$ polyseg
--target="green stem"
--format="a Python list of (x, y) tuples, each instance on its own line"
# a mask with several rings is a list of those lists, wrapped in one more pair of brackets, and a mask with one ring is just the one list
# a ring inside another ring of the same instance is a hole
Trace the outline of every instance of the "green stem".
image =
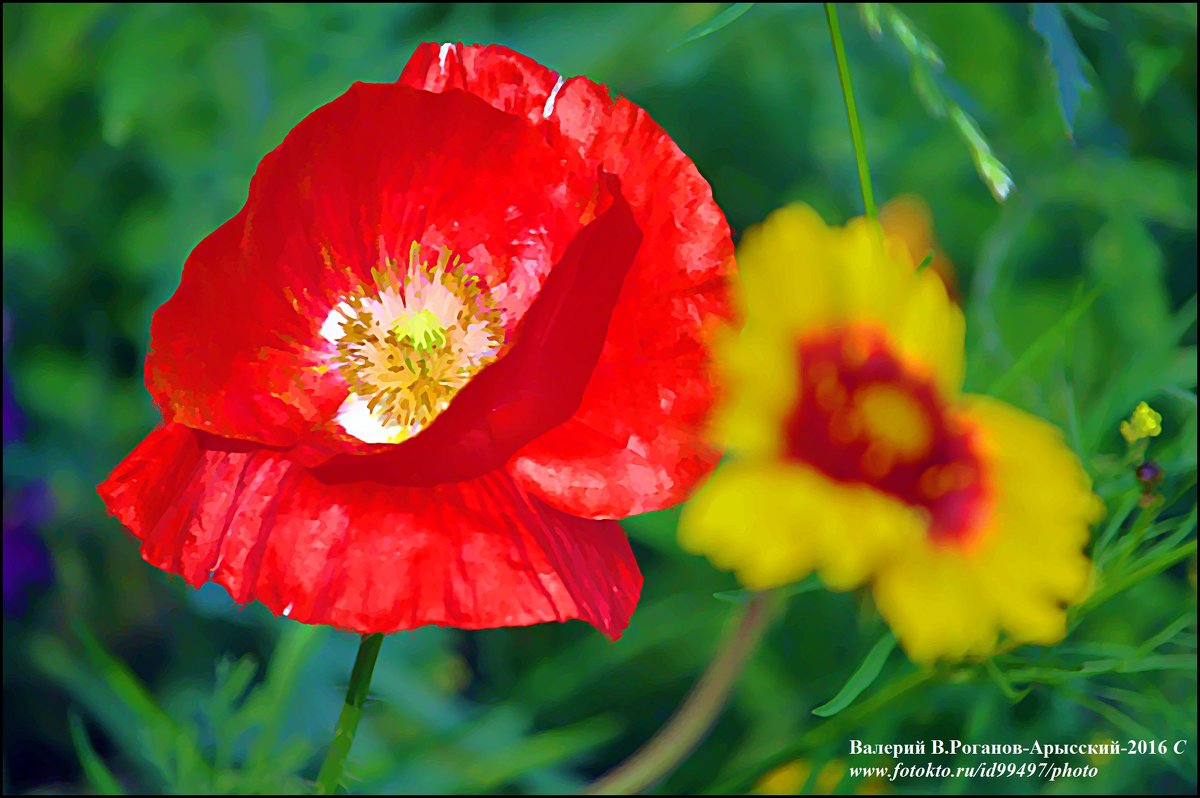
[(774, 594), (757, 594), (749, 603), (740, 621), (724, 639), (718, 652), (689, 695), (655, 736), (623, 763), (583, 790), (583, 794), (592, 795), (633, 794), (650, 788), (678, 766), (703, 739), (721, 712), (744, 665), (766, 629), (777, 599)]
[(825, 9), (844, 99), (854, 148), (866, 216), (871, 220), (875, 220), (877, 216), (866, 153), (864, 140), (855, 102), (851, 77), (835, 4), (825, 3)]
[(336, 725), (335, 734), (319, 773), (316, 785), (316, 794), (325, 795), (336, 794), (366, 699), (373, 671), (383, 640), (383, 633), (362, 636), (356, 659), (353, 668), (345, 702)]

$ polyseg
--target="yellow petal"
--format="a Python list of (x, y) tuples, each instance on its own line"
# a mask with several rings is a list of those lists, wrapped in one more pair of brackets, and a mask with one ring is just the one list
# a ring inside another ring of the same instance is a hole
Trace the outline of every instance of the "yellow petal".
[(878, 323), (893, 336), (902, 355), (936, 378), (946, 395), (958, 393), (962, 382), (964, 325), (961, 310), (951, 301), (939, 276), (927, 270), (918, 273), (901, 239), (885, 239), (880, 227), (857, 218), (843, 228), (827, 226), (813, 209), (797, 203), (775, 211), (762, 224), (745, 232), (738, 254), (741, 283), (739, 298), (747, 324), (758, 324), (794, 339), (811, 331), (855, 323)]
[(684, 507), (679, 524), (679, 541), (686, 550), (707, 556), (716, 567), (734, 571), (742, 585), (752, 589), (768, 589), (799, 580), (815, 570), (832, 589), (845, 590), (865, 582), (893, 552), (918, 543), (926, 532), (920, 515), (891, 498), (867, 487), (839, 483), (802, 464), (785, 461), (735, 461), (724, 464)]

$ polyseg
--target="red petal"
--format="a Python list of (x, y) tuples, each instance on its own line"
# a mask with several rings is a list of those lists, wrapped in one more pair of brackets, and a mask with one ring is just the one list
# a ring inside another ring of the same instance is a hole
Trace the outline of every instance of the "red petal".
[(552, 266), (581, 227), (585, 206), (596, 198), (596, 170), (516, 117), (499, 112), (466, 93), (429, 94), (398, 85), (357, 84), (344, 95), (306, 117), (260, 165), (243, 210), (197, 246), (186, 263), (180, 288), (155, 314), (146, 382), (168, 419), (222, 435), (284, 445), (328, 419), (346, 394), (335, 371), (318, 377), (316, 352), (328, 345), (317, 333), (331, 309), (355, 287), (372, 281), (371, 273), (387, 257), (406, 265), (410, 245), (449, 246), (489, 287), (504, 284), (502, 305), (510, 329), (519, 322)]
[(643, 110), (624, 99), (611, 100), (605, 88), (581, 76), (565, 80), (555, 93), (558, 74), (507, 48), (425, 44), (416, 51), (400, 78), (401, 83), (433, 91), (464, 89), (511, 113), (522, 115), (548, 132), (564, 135), (588, 162), (618, 176), (644, 238), (610, 322), (604, 348), (578, 410), (569, 422), (551, 430), (521, 450), (510, 469), (520, 484), (569, 512), (596, 517), (617, 517), (660, 508), (683, 500), (696, 480), (714, 466), (717, 455), (696, 434), (714, 399), (708, 377), (708, 336), (714, 322), (732, 316), (727, 282), (735, 267), (728, 226), (705, 180), (664, 131)]
[(450, 406), (424, 431), (405, 443), (383, 447), (381, 454), (336, 456), (317, 469), (319, 477), (329, 482), (366, 479), (400, 485), (426, 485), (470, 479), (502, 467), (518, 449), (543, 432), (569, 420), (578, 407), (599, 356), (621, 286), (640, 243), (640, 234), (612, 176), (608, 178), (613, 203), (580, 233), (550, 275), (516, 333), (508, 354), (481, 372), (457, 394)]
[(332, 625), (364, 633), (397, 631), (432, 624), (477, 629), (581, 618), (615, 639), (625, 630), (643, 582), (627, 541), (617, 523), (573, 518), (522, 492), (502, 471), (473, 480), (427, 488), (386, 488), (368, 481), (326, 485), (281, 452), (199, 433), (174, 423), (150, 434), (99, 489), (108, 507), (142, 542), (144, 559), (197, 585), (213, 577), (239, 603), (259, 599), (274, 612), (307, 623)]

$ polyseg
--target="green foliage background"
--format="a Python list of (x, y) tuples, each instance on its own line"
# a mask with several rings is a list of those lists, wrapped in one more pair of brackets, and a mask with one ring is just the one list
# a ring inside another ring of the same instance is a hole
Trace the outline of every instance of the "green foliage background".
[[(835, 223), (862, 212), (855, 167), (824, 14), (819, 6), (758, 5), (731, 22), (719, 4), (542, 5), (4, 5), (3, 286), (14, 334), (5, 362), (29, 422), (25, 441), (4, 448), (5, 486), (48, 480), (56, 511), (41, 531), (51, 547), (57, 576), (4, 630), (4, 791), (289, 792), (313, 777), (341, 702), (357, 639), (275, 618), (258, 604), (238, 610), (214, 584), (195, 591), (144, 564), (118, 522), (106, 516), (94, 488), (156, 421), (141, 375), (151, 312), (173, 292), (189, 249), (241, 206), (257, 162), (299, 119), (358, 80), (393, 81), (416, 44), (425, 40), (505, 43), (566, 74), (586, 74), (643, 105), (698, 164), (738, 233), (786, 201), (805, 200)], [(1187, 755), (1114, 757), (1088, 780), (906, 780), (882, 787), (891, 792), (1194, 792), (1196, 784), (1196, 7), (1182, 4), (1060, 5), (1034, 29), (1028, 4), (841, 6), (877, 198), (917, 193), (932, 207), (939, 241), (957, 266), (969, 319), (969, 387), (1000, 395), (1061, 425), (1091, 471), (1111, 513), (1097, 531), (1101, 591), (1064, 644), (937, 672), (917, 688), (877, 708), (869, 702), (916, 671), (896, 652), (851, 708), (823, 721), (811, 712), (838, 692), (885, 630), (865, 597), (817, 590), (791, 596), (712, 734), (659, 791), (743, 791), (770, 767), (799, 757), (814, 765), (847, 755), (847, 738), (890, 743), (939, 737), (988, 742), (1190, 739)], [(580, 623), (472, 633), (430, 628), (387, 638), (349, 770), (354, 791), (546, 793), (575, 790), (628, 755), (660, 726), (710, 659), (738, 603), (713, 597), (737, 584), (675, 546), (672, 510), (627, 522), (646, 580), (645, 596), (625, 638), (614, 645)], [(1148, 453), (1166, 469), (1163, 508), (1144, 512), (1116, 425), (1144, 398), (1164, 414), (1164, 430)], [(1001, 205), (980, 179), (980, 169), (999, 175), (981, 146), (1010, 171), (1015, 188)], [(865, 788), (847, 777), (838, 792)]]

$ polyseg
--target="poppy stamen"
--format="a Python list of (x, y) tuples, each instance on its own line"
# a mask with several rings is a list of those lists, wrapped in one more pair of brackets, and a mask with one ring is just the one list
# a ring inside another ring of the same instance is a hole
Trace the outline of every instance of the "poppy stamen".
[(418, 433), (449, 406), (450, 400), (479, 370), (496, 359), (505, 337), (501, 313), (477, 277), (466, 273), (464, 264), (444, 247), (433, 264), (422, 261), (420, 244), (412, 244), (407, 270), (400, 274), (389, 259), (374, 274), (374, 286), (368, 286), (339, 303), (330, 313), (321, 331), (336, 348), (334, 361), (351, 391), (337, 416), (343, 429), (354, 438), (371, 443), (399, 443)]

